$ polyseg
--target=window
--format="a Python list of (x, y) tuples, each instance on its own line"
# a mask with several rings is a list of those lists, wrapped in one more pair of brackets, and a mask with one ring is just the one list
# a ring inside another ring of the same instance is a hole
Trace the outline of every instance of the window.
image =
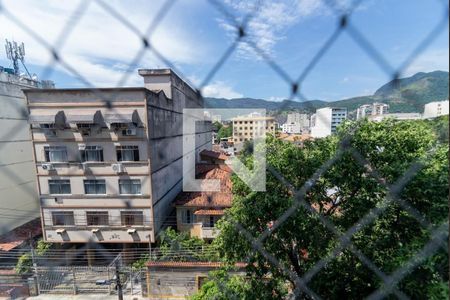
[(71, 194), (71, 191), (70, 180), (50, 180), (48, 181), (49, 187), (49, 193), (52, 194)]
[(46, 146), (44, 147), (45, 161), (50, 162), (67, 162), (67, 150), (65, 146)]
[(208, 228), (209, 227), (215, 227), (215, 225), (218, 219), (217, 216), (209, 216)]
[(92, 161), (103, 161), (103, 151), (102, 147), (98, 146), (86, 146), (84, 150), (80, 150), (81, 157), (81, 161), (83, 162)]
[(119, 179), (119, 190), (120, 194), (141, 194), (141, 183), (139, 179)]
[(139, 161), (139, 150), (138, 146), (120, 146), (116, 147), (117, 156), (117, 160), (120, 161)]
[(136, 225), (143, 225), (143, 212), (141, 211), (122, 211), (121, 214), (121, 224), (125, 226)]
[(40, 128), (43, 129), (54, 129), (56, 128), (55, 124), (51, 123), (47, 124), (40, 124)]
[(106, 194), (106, 189), (105, 180), (84, 180), (85, 195), (86, 194)]
[(109, 216), (107, 211), (101, 212), (91, 211), (87, 211), (86, 214), (87, 226), (104, 225), (109, 225)]
[(194, 215), (191, 210), (187, 209), (186, 209), (182, 211), (182, 223), (186, 224), (190, 224), (194, 223)]
[(71, 211), (54, 211), (56, 212), (52, 212), (52, 221), (54, 226), (68, 226), (75, 225), (74, 220), (74, 213)]

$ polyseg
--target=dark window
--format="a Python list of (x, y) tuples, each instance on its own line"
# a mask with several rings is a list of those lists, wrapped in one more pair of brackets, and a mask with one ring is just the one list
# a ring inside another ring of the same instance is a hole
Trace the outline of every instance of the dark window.
[(65, 146), (45, 146), (44, 149), (45, 157), (45, 161), (50, 162), (67, 162), (67, 150)]
[(121, 214), (121, 224), (125, 226), (138, 225), (143, 225), (143, 212), (141, 211), (122, 211)]
[(52, 212), (52, 221), (54, 226), (67, 226), (74, 225), (74, 213), (71, 211), (54, 211), (56, 212)]
[(70, 180), (50, 180), (48, 181), (49, 187), (49, 193), (52, 194), (71, 194), (71, 191)]
[(117, 156), (117, 160), (120, 161), (139, 161), (139, 147), (137, 146), (117, 146), (116, 148)]
[(191, 210), (187, 209), (182, 211), (182, 222), (186, 224), (190, 224), (194, 223), (194, 216)]
[(103, 151), (102, 147), (98, 146), (86, 146), (84, 150), (80, 150), (81, 158), (82, 162), (93, 161), (103, 161)]
[(141, 194), (141, 183), (139, 179), (119, 179), (119, 190), (120, 194)]
[(86, 212), (87, 225), (89, 226), (102, 225), (109, 225), (109, 219), (108, 212), (106, 211), (104, 212)]
[(106, 194), (106, 187), (105, 180), (84, 180), (85, 195), (86, 194)]
[(43, 129), (55, 129), (55, 124), (51, 123), (47, 124), (40, 124), (40, 128)]

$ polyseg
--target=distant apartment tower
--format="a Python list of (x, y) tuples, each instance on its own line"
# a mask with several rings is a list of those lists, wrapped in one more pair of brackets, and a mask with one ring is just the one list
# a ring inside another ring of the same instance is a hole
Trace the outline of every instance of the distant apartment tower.
[(315, 138), (325, 137), (330, 135), (336, 132), (337, 126), (341, 124), (347, 117), (347, 108), (336, 108), (326, 107), (316, 110), (316, 113), (311, 116), (311, 136)]
[(373, 116), (377, 116), (387, 114), (389, 111), (389, 105), (384, 103), (374, 102), (373, 104), (369, 104), (361, 105), (357, 110), (357, 117), (356, 115), (357, 120), (362, 119), (366, 117)]
[(449, 114), (449, 100), (445, 100), (443, 101), (439, 101), (431, 102), (427, 104), (425, 104), (424, 109), (423, 118), (427, 119), (429, 118), (433, 118)]
[(34, 219), (39, 217), (39, 204), (35, 186), (35, 177), (31, 147), (29, 128), (27, 120), (28, 114), (26, 100), (24, 95), (22, 89), (43, 87), (50, 88), (54, 87), (53, 82), (49, 81), (34, 79), (23, 76), (16, 76), (13, 69), (0, 67), (0, 180), (2, 217), (0, 219), (0, 234), (6, 233), (17, 227)]
[(291, 113), (287, 115), (287, 120), (285, 124), (281, 125), (281, 129), (283, 133), (290, 133), (294, 134), (307, 133), (309, 132), (310, 123), (310, 119), (308, 115), (307, 114), (297, 113)]
[(266, 133), (275, 134), (276, 125), (276, 121), (274, 117), (267, 117), (261, 116), (257, 114), (252, 114), (248, 116), (244, 116), (236, 117), (232, 119), (233, 125), (233, 139), (235, 151), (240, 151), (244, 142), (251, 140), (256, 136), (258, 137), (265, 136)]
[(147, 70), (138, 70), (144, 81), (144, 87), (124, 88), (31, 90), (25, 91), (30, 114), (31, 131), (44, 240), (52, 242), (84, 243), (90, 241), (105, 243), (146, 243), (155, 241), (155, 236), (171, 209), (171, 202), (182, 189), (183, 155), (196, 155), (204, 149), (211, 149), (210, 123), (199, 124), (196, 136), (196, 152), (184, 153), (182, 149), (182, 132), (183, 108), (202, 108), (203, 103), (194, 90), (169, 69)]

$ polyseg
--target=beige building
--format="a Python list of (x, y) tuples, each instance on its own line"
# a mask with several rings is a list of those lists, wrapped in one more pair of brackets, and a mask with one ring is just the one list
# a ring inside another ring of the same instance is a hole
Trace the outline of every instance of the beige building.
[(232, 119), (233, 129), (233, 139), (235, 151), (240, 151), (244, 142), (251, 140), (257, 137), (265, 136), (266, 133), (275, 134), (276, 124), (275, 118), (271, 117), (265, 117), (256, 115), (254, 116), (248, 116), (236, 117)]
[(161, 227), (171, 209), (171, 203), (182, 188), (182, 155), (197, 155), (200, 151), (211, 147), (210, 123), (199, 124), (196, 136), (196, 153), (182, 153), (182, 130), (183, 108), (199, 108), (204, 106), (194, 90), (169, 69), (154, 70), (140, 70), (139, 74), (144, 78), (144, 87), (128, 88), (25, 90), (29, 109), (33, 150), (44, 239), (50, 242), (84, 243), (90, 241), (108, 243), (146, 243), (155, 241), (155, 235)]

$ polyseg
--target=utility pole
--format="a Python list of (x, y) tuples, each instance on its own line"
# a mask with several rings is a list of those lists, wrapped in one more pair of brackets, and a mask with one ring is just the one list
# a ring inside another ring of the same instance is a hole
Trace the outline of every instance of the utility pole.
[(116, 259), (115, 266), (116, 284), (117, 291), (119, 300), (123, 300), (123, 295), (122, 286), (120, 278), (119, 265), (118, 261)]
[(38, 295), (40, 294), (39, 279), (37, 264), (35, 260), (34, 243), (31, 232), (30, 231), (29, 236), (30, 246), (32, 262), (32, 267), (34, 275), (36, 288), (36, 291)]

